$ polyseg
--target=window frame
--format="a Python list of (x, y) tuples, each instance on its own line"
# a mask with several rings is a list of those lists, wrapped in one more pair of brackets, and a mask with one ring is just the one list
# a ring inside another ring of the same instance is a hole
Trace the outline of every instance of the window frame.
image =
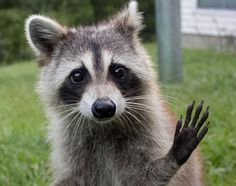
[(200, 6), (200, 0), (196, 0), (196, 5), (197, 9), (208, 10), (214, 10), (229, 11), (236, 11), (236, 7), (234, 8), (227, 8), (226, 5), (226, 0), (221, 0), (224, 1), (224, 7), (206, 7)]

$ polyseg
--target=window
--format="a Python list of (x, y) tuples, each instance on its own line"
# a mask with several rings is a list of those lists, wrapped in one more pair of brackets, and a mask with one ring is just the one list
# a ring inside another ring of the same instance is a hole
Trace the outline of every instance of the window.
[(236, 10), (236, 0), (198, 0), (198, 6), (199, 8), (214, 9), (223, 9), (232, 10)]

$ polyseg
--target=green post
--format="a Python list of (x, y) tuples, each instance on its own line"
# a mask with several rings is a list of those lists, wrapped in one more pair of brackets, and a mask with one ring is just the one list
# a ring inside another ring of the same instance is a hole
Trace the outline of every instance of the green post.
[(182, 54), (181, 31), (180, 12), (180, 0), (155, 0), (156, 16), (156, 28), (158, 47), (158, 59), (159, 73), (160, 81), (165, 83), (168, 82), (180, 82), (182, 79), (182, 63), (183, 59)]

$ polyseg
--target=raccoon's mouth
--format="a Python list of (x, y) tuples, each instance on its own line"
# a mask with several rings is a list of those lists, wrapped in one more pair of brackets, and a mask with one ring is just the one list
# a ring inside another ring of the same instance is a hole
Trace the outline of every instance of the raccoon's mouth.
[(93, 120), (95, 123), (99, 123), (104, 124), (112, 122), (114, 119), (114, 117), (110, 118), (99, 118), (101, 119), (95, 118), (93, 116)]

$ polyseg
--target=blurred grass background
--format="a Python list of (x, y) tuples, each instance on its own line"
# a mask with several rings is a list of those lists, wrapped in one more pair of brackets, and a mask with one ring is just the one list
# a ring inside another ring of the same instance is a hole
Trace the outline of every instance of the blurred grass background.
[[(231, 186), (236, 185), (236, 126), (234, 123), (236, 120), (235, 94), (236, 90), (236, 54), (225, 53), (221, 53), (213, 51), (189, 50), (184, 50), (185, 59), (184, 66), (184, 79), (182, 83), (177, 85), (169, 85), (162, 84), (163, 94), (170, 105), (178, 115), (185, 113), (186, 105), (194, 99), (199, 102), (204, 98), (205, 104), (210, 106), (210, 130), (205, 140), (201, 143), (202, 155), (205, 163), (206, 181), (207, 185), (212, 186)], [(41, 106), (34, 90), (38, 72), (37, 64), (32, 61), (22, 61), (12, 65), (0, 67), (0, 163), (0, 185), (7, 186), (44, 186), (48, 184), (50, 179), (50, 173), (48, 167), (48, 162), (49, 146), (46, 142), (46, 120)], [(145, 45), (155, 63), (156, 60), (156, 46), (153, 42)]]

